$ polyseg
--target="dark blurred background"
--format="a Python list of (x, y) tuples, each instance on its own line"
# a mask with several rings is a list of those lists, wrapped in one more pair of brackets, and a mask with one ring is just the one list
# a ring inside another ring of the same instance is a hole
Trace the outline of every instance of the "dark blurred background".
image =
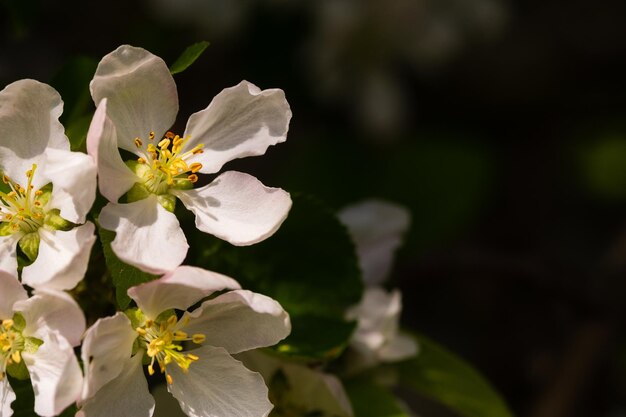
[(207, 39), (212, 45), (191, 68), (176, 76), (181, 103), (180, 132), (189, 114), (201, 109), (222, 89), (246, 79), (263, 88), (284, 88), (294, 114), (287, 143), (271, 148), (264, 157), (237, 161), (226, 166), (255, 173), (265, 184), (315, 194), (336, 208), (373, 196), (408, 206), (414, 220), (390, 282), (404, 291), (404, 324), (435, 339), (470, 361), (493, 382), (519, 417), (626, 416), (626, 340), (624, 330), (626, 283), (626, 2), (616, 0), (590, 1), (422, 0), (241, 0), (159, 0), (65, 3), (40, 0), (1, 0), (0, 82), (3, 86), (22, 77), (52, 82), (72, 61), (92, 65), (123, 42), (144, 47), (171, 63), (191, 43)]

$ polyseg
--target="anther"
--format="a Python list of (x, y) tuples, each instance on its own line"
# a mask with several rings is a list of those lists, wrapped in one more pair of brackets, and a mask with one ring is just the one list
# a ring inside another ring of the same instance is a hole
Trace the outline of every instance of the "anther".
[(202, 167), (202, 165), (203, 164), (195, 162), (197, 163), (192, 163), (189, 167), (192, 173), (197, 173)]
[(196, 183), (198, 180), (198, 176), (196, 174), (192, 174), (187, 177), (192, 183)]
[(143, 143), (139, 137), (137, 137), (134, 139), (134, 143), (137, 148), (141, 148), (143, 144)]
[(203, 334), (199, 334), (194, 334), (192, 337), (192, 339), (193, 343), (198, 344), (200, 344), (204, 342), (206, 338), (207, 337)]
[(156, 134), (152, 131), (150, 132), (149, 133), (149, 139), (152, 140), (154, 139), (155, 135)]

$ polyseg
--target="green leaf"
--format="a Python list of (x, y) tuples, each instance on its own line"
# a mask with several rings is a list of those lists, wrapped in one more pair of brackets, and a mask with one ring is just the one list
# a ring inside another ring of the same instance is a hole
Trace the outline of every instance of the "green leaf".
[(170, 70), (171, 74), (176, 74), (181, 72), (185, 70), (192, 64), (193, 64), (209, 45), (209, 42), (205, 41), (201, 41), (190, 46), (186, 48), (179, 58), (170, 66)]
[(397, 399), (387, 388), (380, 385), (368, 378), (357, 378), (344, 381), (344, 386), (352, 405), (354, 413), (354, 417), (408, 417), (407, 413), (400, 405)]
[(87, 132), (93, 113), (94, 106), (92, 100), (89, 88), (89, 84), (94, 74), (97, 67), (97, 61), (93, 58), (81, 56), (77, 56), (68, 60), (51, 81), (51, 85), (57, 90), (63, 99), (64, 103), (64, 111), (60, 119), (66, 129), (66, 134), (70, 141), (70, 146), (72, 151), (86, 151), (85, 141)]
[(354, 247), (345, 228), (325, 205), (313, 198), (292, 194), (293, 206), (287, 219), (275, 235), (260, 243), (246, 247), (236, 247), (197, 231), (190, 231), (186, 234), (192, 243), (188, 259), (205, 268), (226, 274), (238, 280), (244, 288), (267, 295), (277, 300), (291, 314), (293, 334), (276, 347), (282, 353), (318, 359), (335, 357), (341, 353), (351, 335), (353, 324), (344, 321), (345, 309), (359, 302), (363, 290)]
[(417, 356), (396, 366), (400, 376), (400, 385), (441, 403), (453, 410), (463, 417), (513, 417), (511, 413), (503, 399), (492, 387), (484, 377), (465, 361), (436, 343), (423, 336), (417, 336), (420, 350)]
[(104, 253), (106, 264), (112, 279), (113, 284), (116, 289), (116, 299), (119, 307), (122, 311), (129, 306), (131, 299), (127, 296), (127, 291), (130, 287), (156, 279), (157, 276), (149, 274), (123, 262), (116, 256), (111, 247), (111, 243), (115, 237), (115, 232), (109, 231), (98, 227), (98, 230)]

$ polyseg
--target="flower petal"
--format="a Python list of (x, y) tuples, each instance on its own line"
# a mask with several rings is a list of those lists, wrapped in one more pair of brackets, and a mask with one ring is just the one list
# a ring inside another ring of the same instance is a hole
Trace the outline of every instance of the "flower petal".
[(98, 105), (104, 97), (108, 99), (108, 114), (116, 128), (117, 134), (118, 146), (134, 153), (137, 149), (133, 140), (138, 137), (147, 140), (150, 131), (160, 136), (174, 123), (178, 109), (178, 100), (176, 86), (167, 66), (162, 59), (141, 48), (123, 45), (107, 55), (100, 62), (90, 86), (91, 93), (95, 104)]
[(188, 249), (187, 241), (175, 215), (165, 209), (159, 204), (156, 196), (151, 194), (148, 198), (127, 204), (119, 204), (109, 203), (100, 213), (99, 222), (102, 227), (116, 232), (116, 236), (111, 245), (118, 258), (127, 263), (150, 273), (161, 274), (173, 270), (183, 262)]
[(96, 166), (92, 158), (83, 153), (52, 149), (47, 149), (46, 154), (47, 158), (45, 169), (45, 175), (53, 183), (53, 191), (49, 206), (60, 210), (60, 215), (65, 219), (74, 223), (84, 223), (86, 216), (94, 202), (96, 193)]
[(262, 241), (275, 233), (287, 216), (292, 204), (289, 193), (281, 189), (266, 187), (253, 176), (235, 171), (229, 171), (222, 174), (211, 183), (206, 186), (197, 189), (172, 191), (183, 203), (190, 210), (196, 215), (196, 225), (199, 230), (212, 234), (234, 245), (240, 246), (249, 245)]
[(242, 363), (234, 359), (222, 348), (203, 346), (192, 351), (200, 359), (191, 364), (187, 372), (183, 372), (178, 366), (172, 365), (168, 366), (166, 372), (173, 378), (173, 383), (168, 385), (169, 390), (179, 402), (182, 409), (189, 417), (217, 416), (222, 417), (266, 417), (274, 406), (269, 402), (267, 388), (260, 374), (251, 371), (244, 367)]
[(72, 347), (58, 332), (51, 331), (44, 335), (42, 344), (35, 353), (23, 352), (24, 361), (29, 371), (35, 394), (35, 400), (34, 409), (37, 414), (45, 417), (58, 415), (67, 407), (78, 400), (83, 382), (82, 373)]
[(85, 374), (85, 381), (81, 399), (86, 400), (93, 396), (105, 385), (120, 375), (131, 356), (134, 341), (137, 337), (137, 333), (132, 329), (130, 320), (123, 313), (119, 312), (113, 316), (100, 319), (89, 328), (85, 334), (81, 353)]
[(15, 394), (9, 383), (7, 378), (3, 378), (0, 382), (0, 416), (5, 417), (10, 417), (13, 415), (13, 411), (11, 405), (16, 398)]
[(69, 290), (74, 288), (83, 278), (87, 269), (91, 249), (96, 239), (94, 232), (96, 227), (90, 221), (69, 231), (40, 229), (39, 234), (41, 239), (37, 259), (30, 265), (24, 268), (22, 272), (22, 282), (34, 288), (46, 288), (60, 290)]
[(276, 89), (261, 90), (247, 81), (243, 81), (236, 86), (225, 89), (214, 98), (207, 108), (194, 114), (189, 118), (184, 137), (191, 136), (186, 148), (190, 149), (199, 144), (204, 144), (204, 153), (195, 155), (190, 161), (202, 163), (201, 173), (217, 173), (225, 163), (234, 159), (250, 156), (263, 155), (269, 146), (285, 141), (292, 113), (282, 90)]
[(2, 295), (0, 298), (0, 320), (12, 318), (14, 313), (14, 304), (19, 301), (24, 300), (28, 298), (27, 292), (20, 283), (15, 276), (4, 271), (0, 270), (0, 294)]
[(407, 209), (401, 206), (380, 200), (368, 200), (345, 208), (339, 214), (339, 218), (347, 227), (357, 247), (357, 252), (363, 275), (364, 282), (368, 285), (380, 285), (388, 275), (391, 269), (394, 252), (402, 244), (402, 235), (408, 230), (410, 223), (410, 214)]
[(141, 352), (132, 358), (128, 358), (121, 362), (121, 373), (114, 379), (99, 389), (96, 395), (86, 401), (75, 417), (151, 417), (154, 411), (155, 403), (148, 390), (148, 385), (143, 372)]
[[(60, 96), (52, 87), (34, 80), (27, 79), (14, 82), (3, 89), (0, 93), (0, 130), (3, 134), (0, 138), (0, 166), (8, 176), (14, 179), (24, 186), (25, 172), (31, 169), (33, 163), (44, 165), (45, 151), (49, 148), (69, 150), (69, 142), (64, 133), (64, 129), (58, 119), (62, 112), (63, 104)], [(45, 184), (42, 177), (35, 175), (33, 185), (38, 188)]]
[(188, 334), (201, 333), (206, 335), (205, 345), (224, 347), (230, 353), (236, 353), (260, 347), (272, 346), (286, 337), (291, 332), (291, 325), (289, 315), (278, 302), (266, 296), (245, 290), (235, 290), (206, 301), (197, 309), (193, 313), (189, 313), (190, 322), (185, 329)]
[(91, 123), (87, 136), (87, 150), (89, 155), (93, 158), (97, 165), (98, 173), (98, 185), (101, 193), (111, 202), (117, 202), (119, 198), (129, 190), (138, 180), (137, 176), (124, 164), (119, 152), (117, 142), (117, 133), (114, 124), (107, 115), (107, 99), (103, 99), (98, 106)]
[(17, 267), (17, 246), (18, 242), (21, 237), (20, 233), (10, 235), (6, 236), (0, 236), (0, 269), (7, 272), (18, 278)]
[(66, 339), (72, 346), (76, 346), (80, 344), (80, 340), (85, 330), (85, 318), (82, 310), (73, 298), (68, 294), (62, 291), (40, 290), (36, 290), (35, 294), (27, 300), (18, 301), (14, 306), (14, 310), (22, 313), (26, 322), (26, 326), (23, 332), (25, 336), (34, 337), (42, 339), (51, 331), (58, 331), (62, 337)]
[(174, 308), (184, 310), (214, 292), (226, 289), (240, 289), (240, 285), (233, 279), (218, 273), (191, 266), (181, 266), (166, 274), (159, 279), (130, 288), (127, 293), (137, 304), (144, 314), (149, 318), (155, 319), (163, 311)]
[(347, 319), (354, 319), (358, 320), (357, 328), (352, 337), (352, 345), (365, 356), (377, 356), (377, 352), (387, 343), (396, 337), (398, 329), (399, 319), (402, 306), (401, 303), (401, 295), (399, 290), (395, 290), (389, 293), (379, 287), (366, 288), (363, 299), (359, 305), (349, 310), (347, 314)]

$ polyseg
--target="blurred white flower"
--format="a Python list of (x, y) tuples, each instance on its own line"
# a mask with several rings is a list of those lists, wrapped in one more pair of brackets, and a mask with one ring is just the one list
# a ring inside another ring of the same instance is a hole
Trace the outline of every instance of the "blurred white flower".
[(79, 399), (83, 382), (82, 375), (73, 347), (78, 345), (85, 328), (85, 320), (81, 309), (71, 297), (64, 293), (50, 290), (37, 290), (30, 299), (21, 284), (10, 274), (0, 270), (0, 400), (0, 417), (10, 417), (13, 413), (10, 405), (16, 398), (7, 378), (7, 374), (21, 373), (19, 368), (24, 365), (30, 377), (35, 395), (34, 411), (39, 415), (45, 417), (58, 415), (67, 407)]
[(357, 321), (357, 328), (351, 340), (351, 345), (359, 355), (354, 367), (370, 366), (382, 362), (388, 362), (406, 359), (417, 354), (418, 348), (416, 341), (399, 330), (400, 315), (402, 308), (400, 290), (387, 291), (380, 286), (390, 273), (393, 262), (394, 253), (401, 244), (403, 235), (408, 230), (410, 223), (410, 214), (406, 208), (395, 204), (379, 200), (367, 200), (347, 207), (340, 211), (339, 218), (347, 228), (354, 242), (366, 289), (360, 304), (351, 308), (347, 313), (347, 319)]
[[(247, 369), (230, 355), (255, 348), (273, 345), (288, 335), (291, 329), (289, 316), (277, 302), (265, 296), (240, 289), (237, 282), (225, 276), (198, 268), (182, 266), (158, 279), (129, 289), (127, 294), (137, 303), (138, 309), (128, 313), (98, 320), (86, 333), (82, 349), (82, 354), (85, 370), (85, 383), (78, 417), (133, 417), (152, 416), (155, 404), (144, 376), (142, 362), (148, 362), (148, 375), (163, 374), (167, 382), (168, 391), (176, 398), (185, 414), (192, 417), (217, 416), (222, 417), (267, 417), (272, 406), (267, 397), (267, 389), (260, 375)], [(227, 289), (231, 291), (205, 301), (191, 313), (185, 310), (214, 292)], [(177, 315), (175, 310), (182, 311), (182, 316)]]
[(0, 170), (3, 176), (0, 186), (0, 267), (17, 277), (17, 246), (32, 263), (22, 269), (22, 282), (32, 287), (65, 290), (73, 288), (84, 277), (91, 248), (95, 240), (94, 225), (84, 220), (95, 198), (96, 182), (96, 167), (91, 158), (83, 153), (70, 151), (70, 144), (58, 119), (62, 112), (63, 103), (58, 93), (51, 86), (27, 79), (12, 83), (0, 92)]
[[(125, 45), (104, 57), (99, 64), (90, 86), (93, 99), (98, 105), (87, 139), (88, 152), (97, 161), (99, 190), (110, 202), (100, 213), (99, 222), (102, 227), (117, 232), (111, 248), (123, 261), (153, 273), (163, 273), (174, 269), (184, 260), (188, 247), (187, 241), (173, 212), (177, 198), (195, 214), (197, 228), (236, 245), (248, 245), (264, 240), (275, 232), (286, 217), (291, 205), (290, 195), (281, 189), (265, 187), (254, 176), (229, 170), (207, 185), (193, 189), (199, 174), (215, 174), (228, 161), (238, 158), (264, 154), (269, 146), (285, 141), (292, 113), (281, 89), (262, 90), (245, 81), (218, 94), (205, 110), (192, 114), (181, 137), (166, 130), (173, 125), (178, 109), (176, 85), (164, 61), (143, 49)], [(134, 158), (124, 163), (117, 148), (136, 154)], [(127, 205), (117, 202), (125, 194)]]

